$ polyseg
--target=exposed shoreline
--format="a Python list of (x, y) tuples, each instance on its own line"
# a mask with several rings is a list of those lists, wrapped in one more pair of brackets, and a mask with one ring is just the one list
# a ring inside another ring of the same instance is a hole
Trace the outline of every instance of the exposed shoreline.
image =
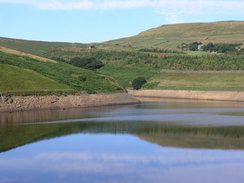
[(136, 104), (141, 102), (127, 93), (117, 93), (115, 94), (94, 94), (90, 95), (86, 94), (82, 95), (78, 95), (56, 96), (0, 96), (0, 112), (10, 112), (21, 111), (42, 110), (62, 109), (79, 108), (91, 107), (104, 106), (117, 105)]
[(222, 101), (243, 102), (244, 102), (244, 92), (234, 91), (205, 91), (177, 90), (129, 90), (128, 93), (133, 96), (136, 97), (156, 98), (175, 99), (184, 99), (199, 100), (203, 100)]
[(106, 106), (117, 105), (136, 104), (147, 101), (142, 98), (150, 98), (173, 99), (200, 100), (223, 101), (244, 102), (244, 92), (232, 91), (204, 91), (170, 90), (128, 90), (128, 95), (127, 93), (105, 94), (94, 94), (90, 95), (86, 94), (78, 95), (56, 96), (53, 95), (49, 96), (0, 96), (0, 112), (30, 111), (33, 110), (50, 110), (61, 109), (82, 108), (91, 107)]

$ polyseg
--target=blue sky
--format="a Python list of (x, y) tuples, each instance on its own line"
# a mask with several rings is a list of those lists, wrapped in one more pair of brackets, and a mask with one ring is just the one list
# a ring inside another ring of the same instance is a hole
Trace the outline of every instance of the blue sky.
[(135, 35), (142, 31), (165, 24), (192, 22), (205, 22), (229, 20), (244, 20), (244, 0), (0, 0), (0, 37), (7, 37), (34, 40), (53, 41), (82, 42), (99, 42), (124, 37)]

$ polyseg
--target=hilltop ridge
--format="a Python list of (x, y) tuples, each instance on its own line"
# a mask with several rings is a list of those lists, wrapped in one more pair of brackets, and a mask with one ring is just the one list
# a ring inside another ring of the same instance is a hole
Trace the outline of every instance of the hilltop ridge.
[(206, 43), (212, 42), (215, 43), (239, 43), (244, 44), (244, 21), (220, 21), (222, 22), (198, 23), (190, 23), (170, 24), (164, 25), (144, 31), (135, 36), (109, 41), (106, 43), (113, 45), (128, 45), (138, 47), (149, 47), (170, 48), (176, 48), (183, 43), (189, 43), (195, 41)]

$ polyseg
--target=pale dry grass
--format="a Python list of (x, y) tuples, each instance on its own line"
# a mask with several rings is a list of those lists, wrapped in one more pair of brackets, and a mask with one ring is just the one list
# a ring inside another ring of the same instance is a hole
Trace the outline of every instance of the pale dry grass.
[(57, 63), (57, 61), (42, 57), (34, 55), (27, 53), (22, 52), (15, 50), (3, 47), (0, 47), (0, 51), (3, 52), (16, 55), (28, 57), (41, 61), (55, 63)]

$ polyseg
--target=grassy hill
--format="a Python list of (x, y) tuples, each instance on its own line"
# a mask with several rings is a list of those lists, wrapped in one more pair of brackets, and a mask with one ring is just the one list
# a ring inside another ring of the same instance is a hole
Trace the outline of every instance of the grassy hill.
[(62, 84), (59, 83), (34, 71), (13, 66), (10, 65), (0, 64), (0, 80), (1, 82), (0, 87), (0, 91), (5, 92), (12, 92), (33, 91), (38, 91), (63, 90), (68, 90), (72, 89), (69, 86)]
[[(215, 43), (240, 43), (244, 44), (244, 21), (224, 21), (222, 22), (200, 23), (187, 23), (177, 24), (163, 25), (159, 27), (147, 30), (135, 36), (114, 40), (108, 41), (97, 45), (101, 46), (105, 49), (109, 49), (109, 50), (118, 48), (119, 49), (127, 49), (127, 51), (133, 49), (132, 47), (151, 47), (160, 48), (175, 49), (183, 43), (190, 43), (196, 41), (206, 43), (212, 42)], [(0, 46), (28, 53), (45, 57), (47, 52), (50, 52), (50, 50), (61, 49), (89, 48), (90, 44), (58, 42), (31, 41), (29, 40), (13, 39), (0, 37)]]
[[(1, 75), (0, 80), (0, 93), (6, 93), (10, 92), (13, 93), (17, 93), (21, 91), (25, 93), (34, 92), (38, 91), (42, 93), (48, 88), (51, 93), (55, 93), (57, 89), (61, 89), (66, 93), (68, 89), (72, 89), (72, 94), (74, 91), (81, 92), (79, 91), (90, 93), (107, 93), (119, 91), (123, 90), (115, 81), (108, 77), (103, 75), (98, 74), (93, 71), (79, 68), (65, 63), (60, 62), (56, 63), (40, 61), (29, 57), (20, 56), (7, 53), (0, 52)], [(16, 71), (19, 77), (13, 75)], [(21, 86), (20, 87), (21, 83), (28, 83), (25, 85)]]
[[(233, 70), (244, 69), (243, 65), (244, 61), (243, 56), (239, 60), (232, 61), (231, 58), (225, 60), (221, 57), (195, 57), (191, 58), (190, 56), (184, 58), (186, 59), (179, 58), (172, 56), (173, 57), (163, 58), (154, 61), (159, 63), (157, 64), (147, 64), (142, 62), (133, 62), (129, 63), (126, 61), (122, 61), (115, 63), (111, 62), (107, 64), (102, 68), (98, 71), (104, 74), (109, 75), (117, 80), (122, 86), (126, 87), (130, 87), (133, 80), (138, 77), (143, 77), (149, 82), (142, 88), (151, 89), (160, 89), (183, 90), (193, 90), (216, 91), (244, 91), (244, 73), (238, 72), (228, 73), (221, 71), (214, 73), (201, 72), (201, 70), (227, 70), (231, 70), (234, 66)], [(180, 70), (185, 69), (189, 71), (189, 73), (173, 72), (162, 72), (160, 71), (165, 68), (168, 69), (172, 69), (177, 68)], [(195, 73), (192, 73), (188, 70), (196, 70)]]
[(107, 42), (107, 44), (118, 45), (127, 45), (139, 47), (147, 47), (170, 48), (176, 48), (183, 43), (188, 43), (196, 41), (206, 43), (212, 42), (215, 43), (244, 43), (244, 21), (228, 21), (224, 22), (202, 23), (189, 23), (179, 24), (165, 25), (155, 28), (148, 30), (137, 35), (132, 37), (114, 40)]
[[(131, 87), (131, 82), (137, 77), (144, 77), (150, 82), (144, 87), (154, 89), (182, 89), (205, 90), (244, 90), (243, 83), (244, 73), (212, 74), (202, 74), (162, 73), (161, 70), (188, 70), (203, 71), (244, 70), (244, 56), (241, 51), (225, 53), (215, 53), (195, 51), (180, 51), (175, 49), (183, 43), (190, 43), (196, 41), (206, 43), (212, 42), (217, 43), (240, 43), (244, 45), (244, 21), (229, 21), (227, 22), (199, 23), (194, 23), (166, 25), (143, 32), (136, 36), (110, 41), (96, 45), (94, 49), (87, 49), (90, 44), (52, 42), (32, 41), (4, 38), (0, 38), (0, 64), (6, 64), (33, 71), (42, 76), (57, 82), (54, 86), (58, 83), (75, 91), (84, 91), (88, 93), (114, 92), (124, 90), (120, 87)], [(95, 71), (79, 68), (72, 65), (72, 60), (76, 57), (101, 61), (105, 66)], [(4, 77), (0, 78), (0, 80), (3, 84)], [(26, 88), (32, 92), (32, 88)], [(15, 90), (18, 91), (18, 86)]]
[[(229, 73), (223, 74), (219, 73), (213, 74), (187, 74), (175, 73), (174, 77), (169, 74), (162, 74), (160, 70), (184, 70), (207, 71), (240, 70), (244, 70), (244, 55), (232, 55), (211, 53), (205, 52), (205, 54), (194, 54), (186, 52), (173, 51), (169, 50), (161, 50), (162, 52), (149, 52), (150, 50), (133, 49), (129, 50), (109, 50), (98, 47), (98, 48), (92, 50), (82, 49), (55, 50), (48, 53), (48, 57), (63, 61), (69, 63), (71, 59), (75, 57), (88, 58), (95, 58), (103, 62), (106, 65), (97, 71), (97, 72), (114, 78), (120, 85), (126, 88), (131, 86), (133, 80), (138, 77), (143, 77), (149, 81), (150, 83), (148, 87), (152, 89), (183, 89), (206, 90), (244, 90), (243, 84), (244, 73)], [(193, 81), (191, 77), (195, 78), (197, 79)], [(159, 85), (155, 84), (159, 82)]]

